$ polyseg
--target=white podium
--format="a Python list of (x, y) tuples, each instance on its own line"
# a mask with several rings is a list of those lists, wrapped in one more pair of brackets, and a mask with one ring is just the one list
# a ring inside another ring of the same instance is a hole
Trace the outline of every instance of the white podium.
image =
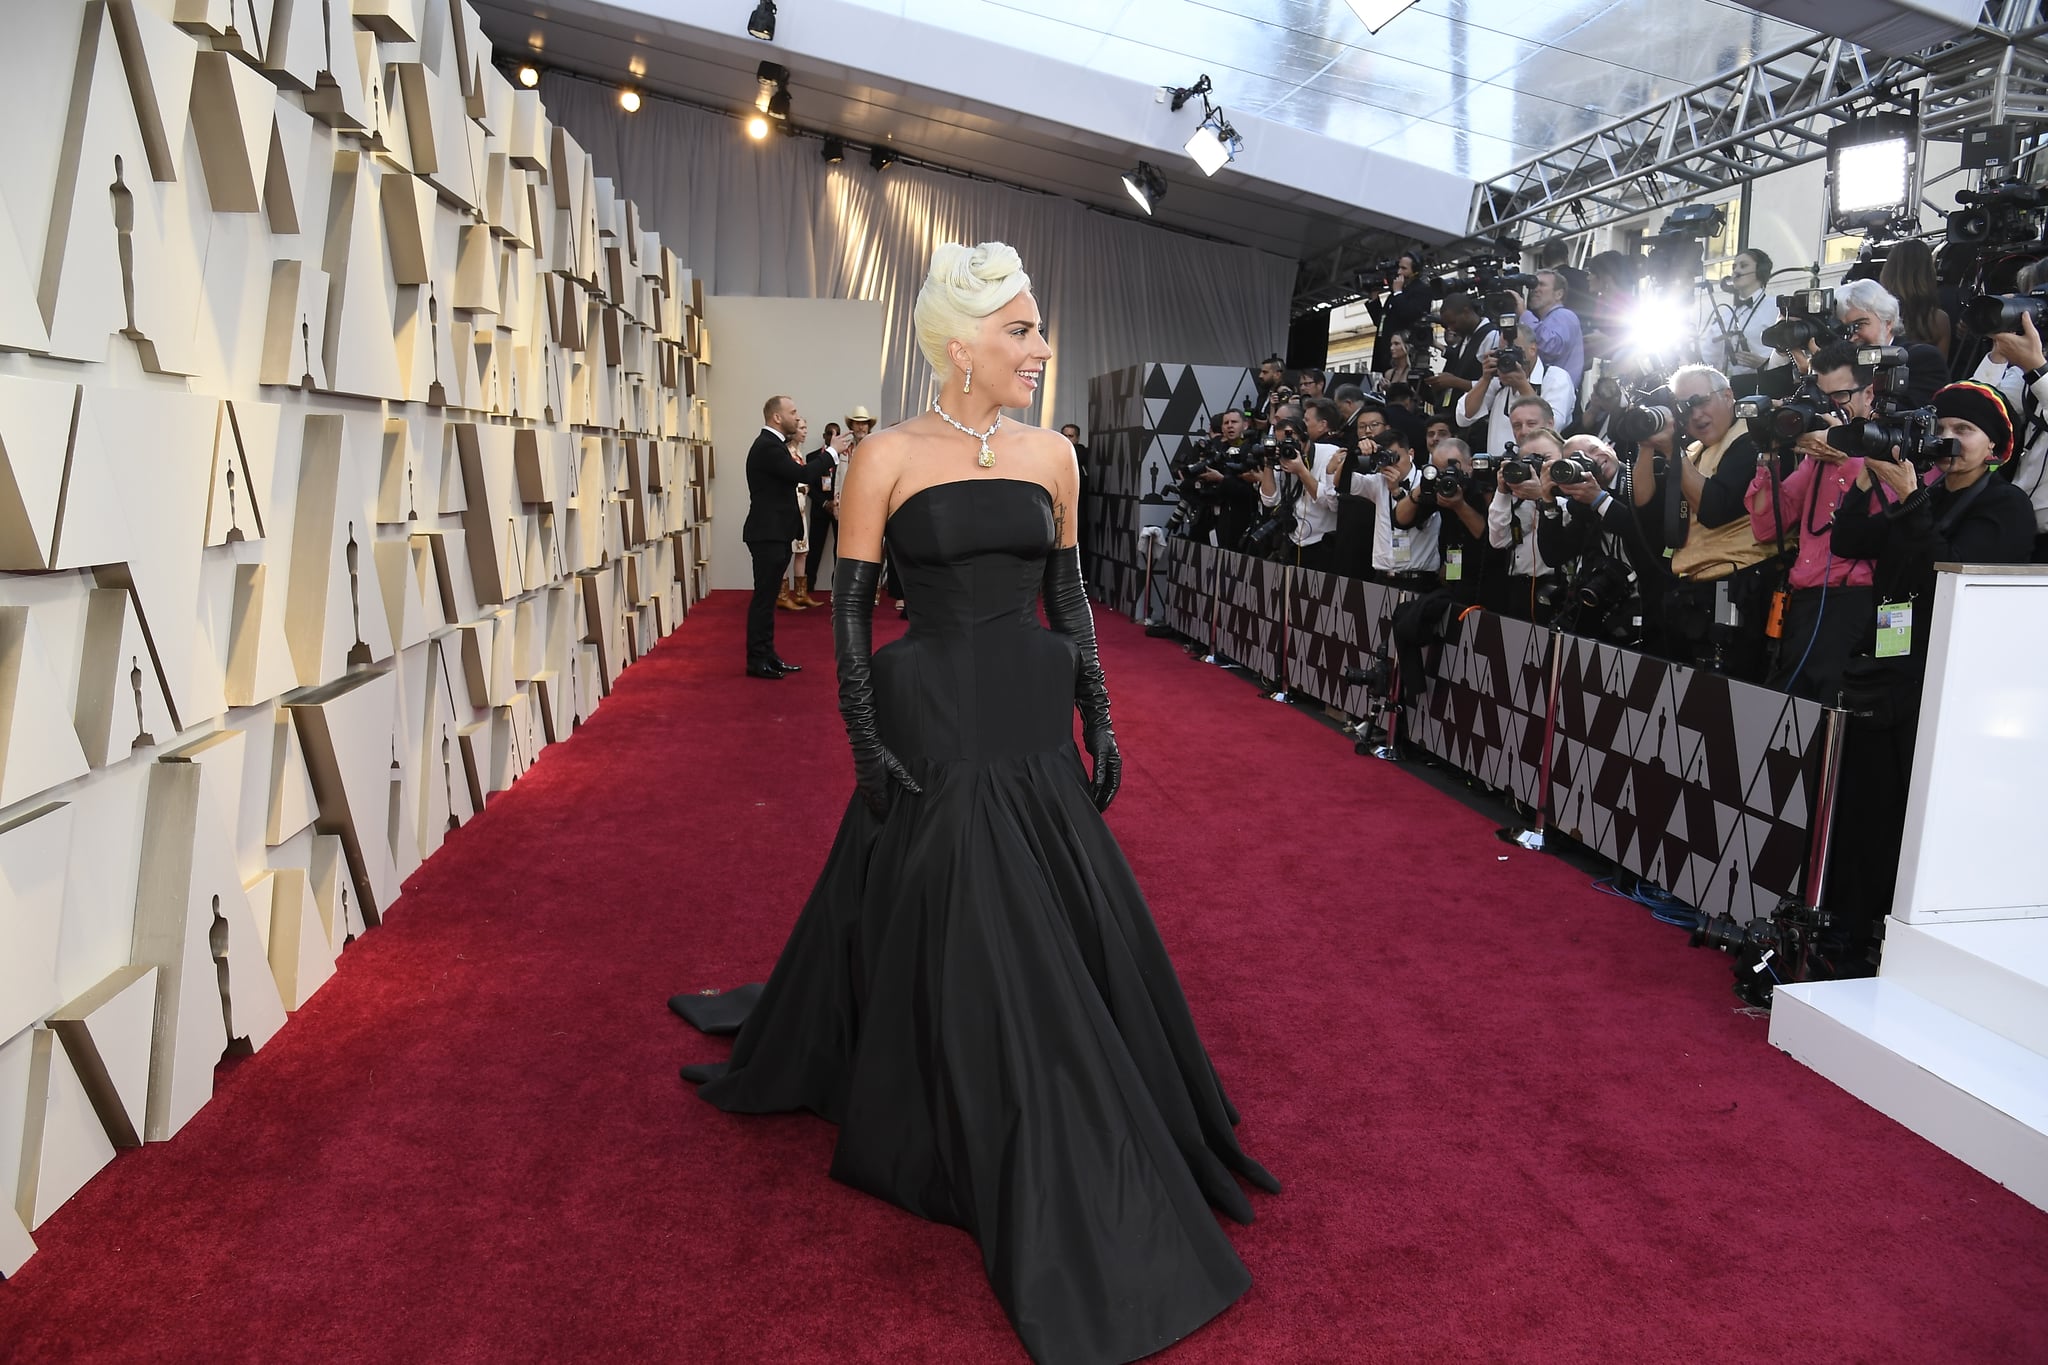
[(1895, 901), (1876, 979), (1784, 986), (1775, 991), (1770, 1041), (1873, 1106), (2043, 1208), (2048, 1208), (2048, 819), (2041, 793), (2048, 784), (2048, 566), (1941, 566)]

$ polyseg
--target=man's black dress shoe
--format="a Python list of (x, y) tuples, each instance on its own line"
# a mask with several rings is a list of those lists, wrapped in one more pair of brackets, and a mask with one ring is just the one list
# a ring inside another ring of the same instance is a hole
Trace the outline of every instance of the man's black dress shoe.
[(771, 664), (750, 664), (746, 667), (746, 673), (748, 677), (772, 680), (782, 680), (784, 673)]
[(793, 664), (776, 657), (771, 661), (774, 667), (785, 673), (797, 673), (802, 671), (801, 666)]

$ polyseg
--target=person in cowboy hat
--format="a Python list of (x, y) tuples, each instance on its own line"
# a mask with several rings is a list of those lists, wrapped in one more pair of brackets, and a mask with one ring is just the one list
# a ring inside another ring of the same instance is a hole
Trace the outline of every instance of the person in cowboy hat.
[[(854, 438), (836, 423), (828, 423), (820, 447), (808, 455), (804, 478), (808, 489), (808, 550), (802, 565), (804, 572), (798, 577), (792, 605), (803, 608), (824, 605), (809, 593), (810, 583), (824, 583), (821, 572), (827, 541), (833, 538), (837, 523), (836, 511), (841, 463)], [(865, 414), (865, 408), (856, 408), (856, 412)]]

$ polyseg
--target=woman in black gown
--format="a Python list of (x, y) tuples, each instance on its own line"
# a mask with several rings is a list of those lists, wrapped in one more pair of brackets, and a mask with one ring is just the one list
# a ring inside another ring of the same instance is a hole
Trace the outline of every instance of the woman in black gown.
[[(1205, 1052), (1142, 895), (1102, 817), (1121, 772), (1076, 546), (1078, 476), (1072, 446), (1058, 433), (1002, 420), (1001, 409), (1030, 405), (1050, 352), (1017, 254), (993, 243), (939, 248), (916, 305), (919, 344), (940, 378), (933, 410), (867, 439), (841, 493), (840, 556), (832, 597), (842, 707), (858, 783), (825, 866), (766, 986), (754, 996), (679, 997), (681, 1012), (712, 1032), (739, 1028), (730, 1062), (683, 1069), (707, 1100), (737, 1113), (809, 1109), (840, 1125), (832, 1176), (920, 1215), (973, 1233), (999, 1301), (1034, 1360), (1079, 1365), (1135, 1360), (1181, 1339), (1242, 1295), (1250, 1279), (1209, 1208), (1249, 1223), (1253, 1213), (1237, 1176), (1276, 1193), (1278, 1184), (1236, 1144), (1233, 1111)], [(870, 655), (870, 615), (883, 529), (911, 590), (908, 634)], [(1076, 706), (1094, 766), (1091, 779), (1072, 741)], [(1051, 631), (1036, 618), (1041, 593)]]

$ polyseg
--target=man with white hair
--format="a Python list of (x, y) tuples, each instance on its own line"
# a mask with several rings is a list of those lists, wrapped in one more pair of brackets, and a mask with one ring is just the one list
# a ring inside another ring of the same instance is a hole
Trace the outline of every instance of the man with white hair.
[(1837, 319), (1849, 330), (1848, 339), (1864, 347), (1905, 345), (1909, 379), (1904, 397), (1909, 407), (1921, 407), (1930, 404), (1936, 391), (1948, 382), (1948, 365), (1938, 348), (1924, 343), (1904, 343), (1897, 337), (1901, 327), (1901, 310), (1897, 299), (1876, 280), (1858, 279), (1837, 286), (1834, 292)]

